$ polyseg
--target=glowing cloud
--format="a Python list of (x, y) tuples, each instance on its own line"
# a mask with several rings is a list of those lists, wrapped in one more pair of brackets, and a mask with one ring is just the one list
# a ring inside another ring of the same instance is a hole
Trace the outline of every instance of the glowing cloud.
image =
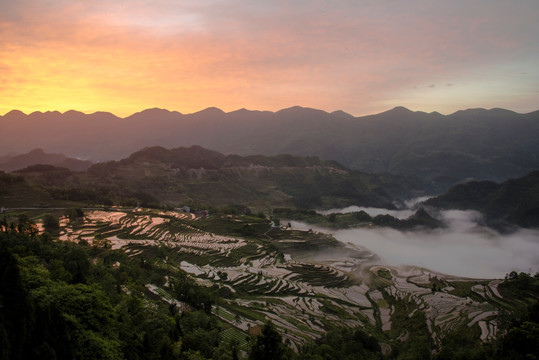
[(242, 107), (275, 110), (294, 105), (309, 106), (329, 110), (342, 109), (356, 115), (377, 112), (400, 104), (418, 110), (449, 112), (468, 107), (504, 107), (523, 112), (536, 110), (539, 91), (539, 39), (539, 25), (534, 15), (539, 12), (537, 1), (493, 2), (485, 0), (456, 3), (444, 1), (378, 1), (371, 4), (361, 1), (322, 2), (224, 1), (94, 1), (90, 2), (22, 0), (0, 4), (0, 114), (15, 108), (25, 111), (78, 109), (86, 112), (105, 110), (124, 115), (155, 106), (191, 113), (209, 106), (218, 106), (228, 111)]

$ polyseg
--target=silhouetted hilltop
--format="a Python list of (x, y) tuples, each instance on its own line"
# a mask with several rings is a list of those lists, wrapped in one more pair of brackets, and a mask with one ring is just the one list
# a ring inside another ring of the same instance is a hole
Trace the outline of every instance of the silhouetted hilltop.
[(484, 214), (489, 225), (499, 228), (503, 228), (510, 224), (514, 224), (530, 228), (539, 227), (539, 171), (534, 171), (523, 177), (506, 181), (500, 184), (488, 181), (474, 181), (452, 187), (446, 194), (428, 200), (425, 204), (431, 206), (447, 209), (471, 209), (479, 211)]
[(25, 154), (4, 157), (0, 163), (0, 170), (7, 171), (13, 171), (25, 168), (29, 166), (40, 164), (57, 166), (67, 168), (74, 171), (83, 171), (89, 168), (92, 164), (92, 162), (71, 158), (69, 158), (62, 154), (54, 154), (46, 153), (41, 149), (35, 149)]

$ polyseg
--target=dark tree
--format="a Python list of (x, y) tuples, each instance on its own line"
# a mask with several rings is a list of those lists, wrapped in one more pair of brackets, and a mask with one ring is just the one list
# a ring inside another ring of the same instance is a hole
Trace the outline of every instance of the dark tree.
[(17, 230), (19, 233), (23, 233), (28, 235), (31, 237), (35, 237), (38, 233), (38, 229), (34, 221), (28, 218), (28, 216), (24, 214), (18, 216), (18, 221)]
[(274, 360), (285, 359), (285, 347), (282, 341), (282, 337), (275, 329), (274, 325), (269, 321), (262, 329), (262, 333), (257, 337), (256, 342), (251, 349), (249, 357), (250, 360)]
[(32, 313), (27, 291), (23, 284), (21, 277), (17, 260), (10, 250), (0, 245), (0, 343), (2, 346), (0, 353), (1, 358), (12, 359), (16, 359), (23, 358), (30, 325), (31, 321)]
[(54, 232), (58, 230), (60, 226), (58, 218), (50, 214), (46, 214), (43, 218), (43, 225), (46, 231), (50, 232)]

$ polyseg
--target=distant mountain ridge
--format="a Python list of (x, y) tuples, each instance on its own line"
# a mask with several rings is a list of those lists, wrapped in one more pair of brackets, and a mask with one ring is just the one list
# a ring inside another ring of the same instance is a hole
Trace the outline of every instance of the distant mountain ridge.
[(317, 156), (325, 160), (336, 160), (348, 167), (366, 172), (414, 175), (445, 186), (466, 178), (486, 179), (502, 181), (508, 178), (521, 176), (539, 167), (539, 111), (522, 115), (505, 109), (468, 109), (444, 116), (438, 113), (414, 112), (400, 106), (380, 114), (358, 117), (339, 111), (330, 113), (320, 110), (296, 106), (275, 112), (242, 109), (226, 113), (216, 108), (209, 108), (190, 115), (161, 109), (148, 109), (122, 119), (109, 113), (84, 114), (76, 111), (35, 113), (27, 115), (19, 111), (12, 111), (0, 117), (0, 125), (4, 132), (11, 134), (0, 143), (0, 153), (28, 151), (28, 147), (39, 147), (51, 151), (100, 161), (123, 158), (142, 148), (157, 145), (168, 148), (197, 145), (226, 154), (252, 155), (259, 154), (269, 155), (286, 154), (305, 156)]
[(83, 171), (89, 168), (93, 164), (91, 161), (83, 160), (67, 157), (62, 154), (56, 154), (46, 153), (41, 149), (34, 149), (27, 153), (23, 154), (2, 157), (0, 160), (0, 170), (9, 172), (19, 170), (29, 166), (41, 164), (42, 165), (52, 165), (58, 167), (63, 167), (73, 171)]

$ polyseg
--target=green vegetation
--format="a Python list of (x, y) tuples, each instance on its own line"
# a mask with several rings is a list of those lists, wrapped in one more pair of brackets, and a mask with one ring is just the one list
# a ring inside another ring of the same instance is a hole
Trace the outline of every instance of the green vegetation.
[(378, 269), (377, 275), (383, 278), (388, 280), (392, 280), (392, 277), (390, 271), (386, 269), (380, 269), (379, 271)]
[[(89, 261), (90, 249), (76, 245), (53, 243), (45, 236), (29, 238), (21, 233), (2, 233), (0, 237), (0, 245), (2, 282), (0, 298), (2, 305), (2, 340), (5, 358), (15, 359), (36, 357), (45, 358), (115, 359), (132, 358), (126, 351), (133, 345), (140, 353), (159, 353), (159, 349), (149, 343), (145, 344), (132, 332), (146, 321), (160, 321), (163, 328), (172, 330), (166, 323), (165, 318), (156, 318), (144, 309), (137, 295), (128, 296), (118, 291), (122, 283), (116, 276), (120, 275), (118, 271), (111, 271), (102, 265), (94, 267)], [(163, 346), (174, 344), (169, 336), (159, 340)], [(152, 330), (147, 329), (145, 334), (150, 335)]]
[(260, 336), (258, 336), (255, 343), (252, 347), (249, 360), (281, 360), (288, 359), (293, 356), (290, 350), (286, 348), (282, 341), (282, 337), (275, 329), (271, 322), (264, 325)]
[(42, 220), (45, 231), (50, 232), (48, 233), (53, 233), (58, 231), (60, 227), (59, 221), (57, 217), (53, 215), (49, 214), (45, 214)]
[[(477, 282), (468, 282), (452, 281), (449, 285), (455, 289), (448, 292), (451, 294), (457, 296), (466, 298), (470, 298), (477, 301), (482, 301), (486, 300), (480, 295), (476, 292), (471, 289)], [(439, 288), (442, 286), (440, 284), (436, 284), (437, 288)], [(432, 286), (435, 286), (434, 282)]]
[(324, 286), (328, 288), (347, 287), (355, 283), (349, 279), (346, 275), (326, 266), (318, 266), (307, 264), (292, 264), (286, 267), (286, 268), (297, 275), (290, 277), (291, 280), (297, 280), (316, 286)]
[[(394, 349), (394, 353), (397, 359), (430, 359), (432, 350), (434, 346), (432, 337), (428, 328), (426, 316), (424, 312), (417, 311), (410, 313), (408, 308), (412, 305), (401, 302), (397, 302), (392, 305), (395, 306), (395, 311), (392, 317), (392, 332), (402, 335), (407, 340), (395, 343)], [(411, 317), (407, 314), (413, 314)]]
[(382, 359), (381, 347), (375, 337), (369, 335), (359, 328), (354, 329), (345, 328), (330, 331), (315, 342), (309, 342), (303, 348), (298, 359), (305, 360), (316, 360), (320, 359), (337, 360), (359, 359), (363, 360), (376, 359)]

